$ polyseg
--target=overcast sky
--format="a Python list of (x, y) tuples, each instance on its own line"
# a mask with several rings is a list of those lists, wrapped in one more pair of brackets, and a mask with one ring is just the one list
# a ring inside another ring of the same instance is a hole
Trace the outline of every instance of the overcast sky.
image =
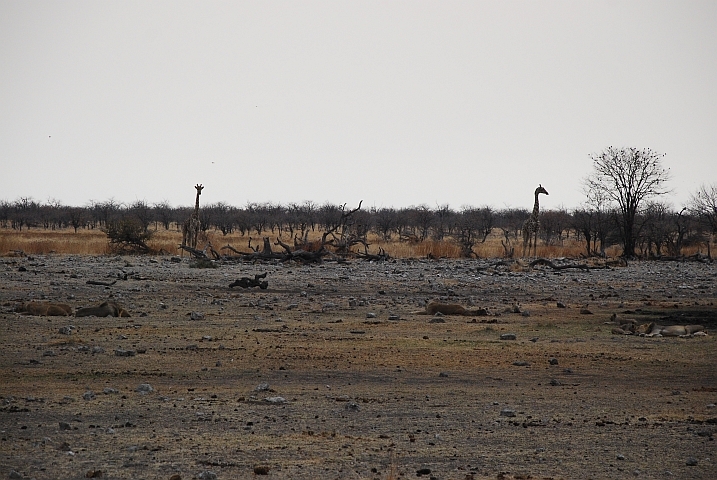
[(717, 183), (717, 1), (702, 1), (365, 1), (208, 2), (106, 1), (0, 1), (0, 201), (24, 197), (79, 206), (103, 200), (194, 205), (195, 183), (203, 183), (202, 205), (222, 201), (239, 207), (249, 202), (291, 203), (307, 200), (368, 207), (451, 206), (533, 207), (533, 190), (541, 183), (551, 194), (540, 198), (542, 208), (577, 207), (585, 200), (580, 182), (592, 169), (589, 155), (610, 146), (648, 148), (666, 154), (663, 164), (671, 170), (672, 205), (682, 205), (701, 184)]

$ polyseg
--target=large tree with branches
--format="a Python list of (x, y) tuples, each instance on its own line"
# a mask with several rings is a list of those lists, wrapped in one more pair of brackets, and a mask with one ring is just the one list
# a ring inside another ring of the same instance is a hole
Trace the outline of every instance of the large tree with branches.
[(618, 213), (617, 220), (623, 245), (623, 256), (634, 257), (639, 228), (636, 224), (636, 217), (646, 199), (668, 193), (665, 185), (669, 178), (669, 170), (662, 166), (663, 154), (657, 153), (648, 148), (644, 149), (630, 148), (617, 148), (610, 146), (602, 152), (591, 155), (594, 170), (583, 182), (589, 196), (599, 196), (608, 199), (617, 206)]

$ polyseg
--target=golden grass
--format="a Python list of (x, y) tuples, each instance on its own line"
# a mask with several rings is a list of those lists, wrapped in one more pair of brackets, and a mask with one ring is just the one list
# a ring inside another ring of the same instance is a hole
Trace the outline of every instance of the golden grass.
[[(19, 231), (8, 229), (0, 229), (0, 255), (11, 255), (15, 252), (22, 252), (26, 254), (54, 254), (100, 255), (112, 253), (105, 233), (98, 229), (90, 230), (79, 230), (76, 234), (73, 229), (53, 230), (35, 229)], [(461, 247), (449, 237), (443, 241), (428, 240), (418, 243), (394, 241), (386, 241), (376, 234), (368, 235), (369, 253), (378, 254), (380, 248), (393, 258), (425, 258), (430, 255), (435, 258), (461, 258)], [(207, 241), (211, 242), (214, 248), (222, 253), (232, 253), (220, 249), (228, 244), (242, 252), (249, 252), (249, 239), (252, 246), (262, 246), (262, 237), (270, 237), (274, 251), (282, 251), (281, 247), (273, 245), (278, 233), (262, 232), (262, 236), (252, 235), (243, 236), (236, 232), (225, 236), (218, 231), (209, 231), (206, 235), (200, 234), (198, 248), (203, 248)], [(178, 247), (182, 239), (181, 232), (175, 228), (168, 230), (161, 229), (154, 232), (148, 244), (154, 252), (169, 254), (180, 254)], [(573, 239), (568, 239), (561, 245), (538, 245), (537, 256), (546, 258), (577, 257), (585, 252), (584, 244)], [(475, 244), (473, 251), (481, 258), (503, 258), (505, 249), (501, 243), (502, 236), (492, 233), (485, 243)], [(615, 257), (621, 254), (620, 246), (613, 246), (606, 250), (608, 257)], [(520, 257), (522, 252), (522, 244), (518, 243), (513, 245), (515, 257)], [(689, 247), (684, 249), (683, 254), (689, 255), (699, 252), (698, 247)], [(309, 235), (309, 241), (320, 240), (322, 232), (316, 231)], [(281, 238), (286, 243), (293, 245), (293, 241), (286, 232)], [(353, 250), (363, 252), (363, 246), (359, 245)]]

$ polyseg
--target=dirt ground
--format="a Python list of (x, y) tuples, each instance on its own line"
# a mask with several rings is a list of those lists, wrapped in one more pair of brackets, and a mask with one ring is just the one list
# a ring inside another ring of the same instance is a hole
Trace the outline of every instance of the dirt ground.
[[(227, 263), (214, 268), (192, 268), (188, 258), (50, 255), (0, 260), (0, 478), (211, 479), (253, 478), (322, 479), (644, 478), (717, 479), (717, 340), (717, 264), (637, 261), (626, 267), (587, 270), (517, 267), (484, 260), (462, 261), (395, 260), (383, 263), (356, 261), (308, 266), (276, 263)], [(67, 302), (74, 308), (96, 305), (109, 298), (130, 311), (132, 318), (50, 317), (20, 315), (13, 310), (23, 300)], [(686, 338), (613, 335), (612, 313), (644, 323), (704, 325), (710, 335)], [(430, 299), (487, 309), (487, 316), (416, 315)], [(267, 272), (268, 289), (228, 288), (233, 281)]]

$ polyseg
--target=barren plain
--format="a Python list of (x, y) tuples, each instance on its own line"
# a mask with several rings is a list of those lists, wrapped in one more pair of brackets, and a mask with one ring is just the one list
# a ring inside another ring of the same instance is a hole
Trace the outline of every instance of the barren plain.
[[(40, 255), (0, 260), (0, 478), (55, 479), (223, 479), (246, 478), (326, 479), (641, 478), (717, 479), (717, 340), (717, 266), (711, 263), (635, 262), (623, 267), (560, 270), (483, 260), (412, 260), (328, 262), (317, 265), (227, 262), (212, 268), (193, 268), (191, 260), (157, 256)], [(132, 318), (44, 317), (15, 314), (17, 304), (31, 300), (62, 302), (76, 308), (98, 304), (111, 298), (129, 311)], [(705, 325), (708, 336), (680, 338), (612, 334), (611, 314), (645, 323)], [(429, 299), (487, 310), (486, 316), (417, 315)], [(234, 280), (267, 272), (268, 289), (228, 288)]]

